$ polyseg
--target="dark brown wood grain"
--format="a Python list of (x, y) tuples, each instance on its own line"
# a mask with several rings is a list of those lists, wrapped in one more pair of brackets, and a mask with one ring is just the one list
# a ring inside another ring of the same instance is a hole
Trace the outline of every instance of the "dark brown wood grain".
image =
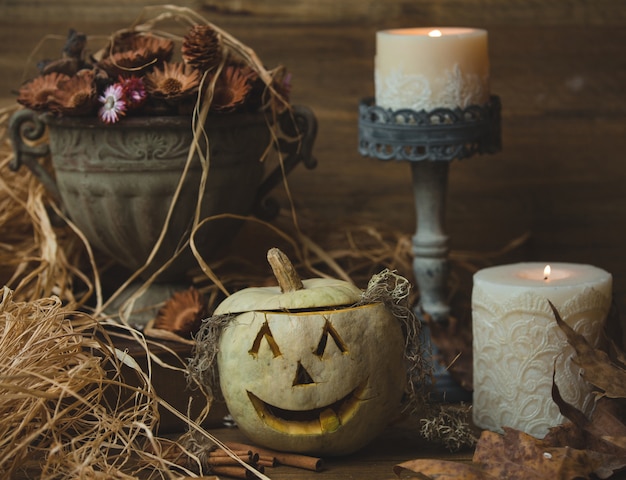
[[(456, 162), (450, 167), (447, 225), (454, 251), (493, 252), (526, 232), (530, 240), (510, 258), (517, 260), (541, 260), (592, 263), (614, 274), (616, 300), (626, 309), (626, 93), (626, 2), (611, 0), (575, 0), (534, 2), (487, 0), (413, 1), (335, 0), (263, 1), (201, 0), (177, 4), (190, 6), (255, 49), (266, 65), (285, 64), (293, 75), (293, 101), (313, 108), (320, 125), (314, 152), (320, 164), (313, 172), (298, 167), (290, 176), (290, 187), (298, 209), (323, 223), (376, 221), (410, 234), (416, 226), (409, 166), (398, 162), (383, 163), (357, 154), (357, 109), (360, 99), (373, 94), (373, 72), (376, 31), (383, 28), (428, 25), (466, 25), (489, 29), (492, 92), (500, 96), (502, 103), (503, 152)], [(105, 34), (128, 25), (148, 2), (144, 0), (84, 2), (78, 0), (42, 1), (0, 2), (0, 106), (12, 103), (12, 91), (19, 85), (28, 57), (44, 34), (53, 33), (63, 40), (69, 26), (93, 34)], [(286, 206), (286, 196), (278, 189), (275, 196)], [(462, 286), (466, 295), (472, 285)]]

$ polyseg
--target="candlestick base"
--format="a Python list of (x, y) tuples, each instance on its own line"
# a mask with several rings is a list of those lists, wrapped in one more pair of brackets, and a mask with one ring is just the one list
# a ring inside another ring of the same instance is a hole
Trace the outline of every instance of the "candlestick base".
[(445, 365), (438, 361), (439, 351), (437, 347), (432, 341), (429, 326), (422, 322), (421, 331), (421, 339), (423, 350), (428, 357), (426, 360), (432, 365), (433, 377), (433, 383), (431, 386), (430, 400), (437, 403), (471, 403), (472, 399), (472, 392), (465, 389), (453, 378)]
[[(411, 162), (417, 226), (413, 241), (413, 269), (420, 293), (420, 307), (436, 322), (447, 322), (450, 316), (448, 289), (449, 268), (448, 263), (448, 237), (444, 231), (445, 204), (449, 163), (455, 159), (465, 159), (477, 154), (495, 153), (501, 150), (500, 101), (498, 96), (491, 96), (487, 104), (454, 109), (438, 108), (430, 111), (405, 109), (393, 110), (376, 106), (372, 98), (362, 100), (359, 106), (359, 154), (385, 161), (395, 160)], [(438, 362), (433, 362), (437, 379), (436, 390), (446, 396), (446, 402), (468, 393), (460, 387), (452, 387), (455, 382)], [(424, 341), (434, 349), (430, 336), (426, 331)]]

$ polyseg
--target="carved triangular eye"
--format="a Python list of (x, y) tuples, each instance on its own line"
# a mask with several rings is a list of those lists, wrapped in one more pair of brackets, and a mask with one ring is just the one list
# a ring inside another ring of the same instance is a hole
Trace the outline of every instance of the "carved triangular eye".
[(261, 342), (264, 338), (266, 339), (269, 347), (274, 357), (277, 357), (281, 355), (280, 350), (274, 338), (267, 322), (265, 322), (259, 331), (255, 339), (251, 348), (248, 353), (256, 358), (260, 348)]
[(306, 369), (302, 365), (299, 361), (295, 377), (292, 386), (303, 385), (314, 384), (315, 382), (310, 375)]
[(339, 334), (331, 324), (327, 320), (326, 322), (320, 340), (314, 352), (315, 355), (321, 358), (326, 350), (328, 344), (329, 336), (341, 352), (342, 353), (347, 353), (348, 349), (346, 345), (341, 338)]

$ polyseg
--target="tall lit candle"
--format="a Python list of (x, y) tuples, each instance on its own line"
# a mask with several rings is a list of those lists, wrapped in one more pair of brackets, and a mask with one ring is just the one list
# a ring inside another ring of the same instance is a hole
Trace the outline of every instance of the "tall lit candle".
[(515, 428), (540, 438), (551, 428), (565, 421), (551, 395), (553, 376), (565, 401), (588, 413), (592, 402), (590, 386), (580, 377), (580, 368), (571, 360), (575, 350), (567, 343), (564, 333), (557, 326), (548, 300), (553, 303), (566, 323), (583, 335), (594, 345), (598, 344), (611, 302), (612, 278), (606, 271), (589, 265), (556, 263), (547, 272), (545, 263), (521, 263), (483, 269), (475, 274), (472, 295), (473, 343), (473, 381), (474, 385), (473, 418), (478, 427), (501, 432), (503, 426)]
[(378, 31), (376, 37), (375, 82), (376, 105), (393, 110), (408, 108), (418, 111), (423, 110), (429, 111), (437, 108), (464, 108), (470, 105), (483, 105), (489, 100), (489, 64), (487, 34), (486, 30), (467, 28), (411, 28)]

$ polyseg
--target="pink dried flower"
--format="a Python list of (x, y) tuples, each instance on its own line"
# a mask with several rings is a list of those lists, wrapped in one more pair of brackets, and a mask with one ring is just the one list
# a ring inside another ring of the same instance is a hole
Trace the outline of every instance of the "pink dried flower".
[(126, 104), (124, 100), (124, 92), (121, 84), (114, 84), (107, 87), (103, 94), (98, 100), (103, 104), (99, 111), (100, 118), (106, 123), (114, 123), (118, 121), (120, 116), (124, 115), (126, 111)]
[(127, 78), (120, 78), (118, 85), (121, 85), (123, 92), (123, 98), (128, 109), (133, 109), (142, 105), (146, 98), (146, 92), (144, 83), (142, 78), (132, 76)]

